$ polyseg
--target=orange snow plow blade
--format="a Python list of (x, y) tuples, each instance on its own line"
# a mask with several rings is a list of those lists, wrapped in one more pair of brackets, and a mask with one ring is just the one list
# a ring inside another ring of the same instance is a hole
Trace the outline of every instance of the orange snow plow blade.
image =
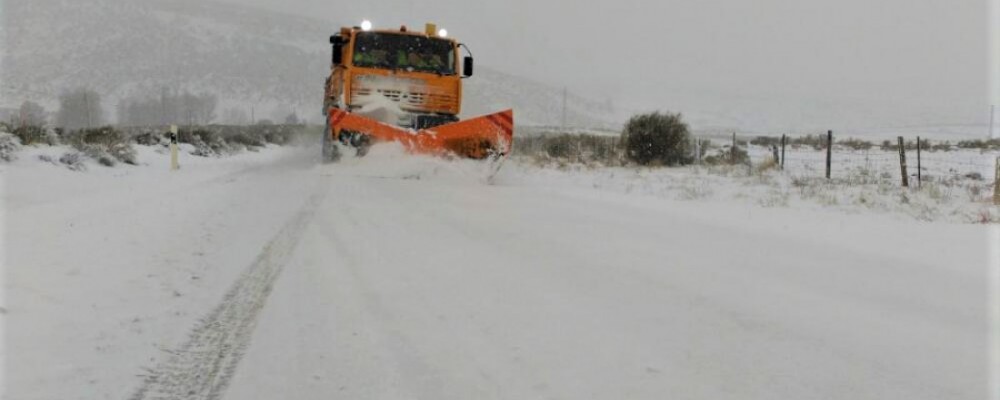
[(471, 119), (438, 126), (414, 132), (365, 117), (340, 110), (332, 107), (328, 113), (331, 134), (335, 140), (344, 132), (367, 135), (376, 142), (392, 141), (401, 143), (407, 150), (417, 153), (437, 155), (453, 154), (471, 159), (484, 159), (491, 156), (507, 156), (510, 152), (513, 139), (513, 110), (508, 110)]

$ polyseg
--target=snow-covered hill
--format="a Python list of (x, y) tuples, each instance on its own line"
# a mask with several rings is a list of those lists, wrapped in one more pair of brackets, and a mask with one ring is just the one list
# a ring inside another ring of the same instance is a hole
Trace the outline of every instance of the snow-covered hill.
[[(82, 85), (102, 93), (109, 120), (118, 100), (125, 96), (169, 90), (216, 93), (221, 100), (219, 115), (227, 108), (240, 108), (249, 114), (252, 107), (258, 118), (279, 118), (292, 111), (313, 121), (319, 121), (323, 81), (328, 71), (328, 37), (342, 22), (313, 19), (206, 1), (180, 0), (156, 0), (140, 2), (121, 0), (35, 0), (5, 3), (3, 15), (5, 45), (0, 76), (0, 107), (14, 107), (29, 99), (54, 108), (58, 93)], [(466, 81), (465, 114), (474, 115), (514, 107), (520, 125), (557, 125), (562, 122), (562, 89), (488, 69), (489, 60), (480, 59), (476, 77)], [(617, 126), (619, 122), (604, 103), (569, 94), (567, 115), (571, 126)]]

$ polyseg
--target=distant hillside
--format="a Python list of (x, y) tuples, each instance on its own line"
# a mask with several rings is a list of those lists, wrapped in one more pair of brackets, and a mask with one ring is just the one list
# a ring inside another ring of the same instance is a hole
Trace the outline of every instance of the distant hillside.
[[(293, 16), (208, 1), (178, 0), (129, 1), (125, 0), (36, 0), (4, 3), (3, 16), (5, 43), (0, 71), (0, 107), (14, 107), (29, 99), (54, 109), (58, 93), (79, 86), (91, 87), (104, 97), (104, 107), (110, 120), (119, 98), (139, 94), (158, 94), (162, 89), (219, 95), (219, 116), (228, 108), (253, 109), (257, 118), (277, 118), (292, 111), (314, 122), (319, 122), (323, 80), (328, 72), (329, 49), (327, 39), (335, 28), (332, 22)], [(466, 81), (465, 115), (472, 115), (514, 107), (519, 125), (560, 125), (562, 118), (562, 90), (481, 66), (489, 61), (480, 59), (476, 77)], [(567, 120), (573, 126), (619, 126), (619, 122), (604, 103), (569, 94)]]

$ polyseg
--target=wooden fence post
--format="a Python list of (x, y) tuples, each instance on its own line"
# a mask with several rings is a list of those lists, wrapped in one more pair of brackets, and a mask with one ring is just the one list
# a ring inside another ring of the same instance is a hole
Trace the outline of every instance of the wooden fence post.
[(170, 170), (174, 171), (179, 169), (178, 156), (178, 127), (175, 125), (170, 125), (170, 143), (169, 147), (170, 151)]
[(922, 166), (921, 151), (922, 147), (920, 138), (918, 135), (917, 140), (917, 164), (918, 172), (917, 170), (918, 188), (922, 186)]
[(826, 166), (826, 179), (831, 179), (832, 157), (832, 151), (833, 135), (832, 130), (828, 130), (827, 143)]
[(1000, 157), (997, 157), (996, 161), (995, 174), (994, 176), (995, 182), (993, 201), (994, 205), (1000, 205)]
[(733, 132), (732, 137), (731, 159), (731, 164), (735, 165), (737, 162), (737, 147), (736, 134), (737, 133)]
[(900, 160), (901, 171), (902, 181), (902, 187), (908, 187), (908, 177), (906, 160), (905, 153), (905, 146), (903, 137), (899, 135), (898, 141)]
[(781, 170), (784, 170), (785, 164), (785, 148), (787, 140), (787, 136), (784, 134), (782, 135), (781, 144), (781, 151), (780, 166)]

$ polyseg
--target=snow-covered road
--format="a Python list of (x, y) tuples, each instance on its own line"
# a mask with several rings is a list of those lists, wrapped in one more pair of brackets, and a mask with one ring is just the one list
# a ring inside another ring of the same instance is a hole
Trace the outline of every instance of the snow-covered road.
[[(103, 239), (138, 245), (170, 238), (170, 231), (202, 226), (212, 244), (196, 251), (213, 265), (189, 272), (202, 277), (192, 285), (166, 271), (171, 290), (185, 291), (183, 303), (127, 288), (128, 284), (146, 284), (144, 267), (125, 277), (96, 277), (117, 264), (75, 268), (63, 264), (83, 251), (31, 256), (13, 246), (7, 286), (7, 373), (11, 398), (121, 398), (126, 395), (177, 394), (177, 398), (288, 399), (663, 399), (984, 399), (987, 391), (987, 227), (922, 223), (875, 216), (760, 207), (722, 202), (674, 201), (522, 179), (515, 168), (505, 169), (493, 185), (484, 184), (476, 167), (433, 160), (410, 160), (374, 151), (368, 158), (327, 166), (308, 166), (290, 156), (272, 160), (273, 166), (215, 181), (190, 198), (187, 210), (227, 209), (217, 220), (167, 224), (163, 235), (132, 227), (127, 237)], [(191, 250), (178, 257), (168, 240), (156, 263), (165, 269), (189, 266)], [(76, 326), (110, 348), (95, 353), (89, 339), (57, 343), (77, 336), (61, 330)], [(132, 314), (156, 320), (142, 333), (129, 332)], [(107, 219), (78, 217), (94, 229), (116, 229)], [(86, 384), (66, 377), (82, 369), (101, 382)], [(148, 258), (119, 247), (124, 265)], [(14, 215), (9, 239), (31, 222)], [(131, 218), (148, 218), (155, 204), (137, 207)], [(64, 273), (52, 281), (36, 269), (47, 266)], [(215, 353), (214, 365), (187, 354)], [(68, 293), (41, 288), (46, 282), (67, 287)], [(79, 310), (87, 311), (71, 323), (60, 319)], [(92, 295), (94, 305), (72, 303)], [(72, 384), (60, 391), (60, 377)], [(87, 244), (101, 249), (100, 237)]]
[(885, 223), (877, 220), (675, 203), (581, 191), (519, 186), (502, 176), (497, 186), (471, 185), (459, 179), (416, 178), (347, 165), (325, 169), (322, 183), (330, 190), (278, 283), (227, 398), (380, 398), (384, 399), (667, 398), (833, 398), (984, 399), (986, 386), (986, 239), (983, 227)]

